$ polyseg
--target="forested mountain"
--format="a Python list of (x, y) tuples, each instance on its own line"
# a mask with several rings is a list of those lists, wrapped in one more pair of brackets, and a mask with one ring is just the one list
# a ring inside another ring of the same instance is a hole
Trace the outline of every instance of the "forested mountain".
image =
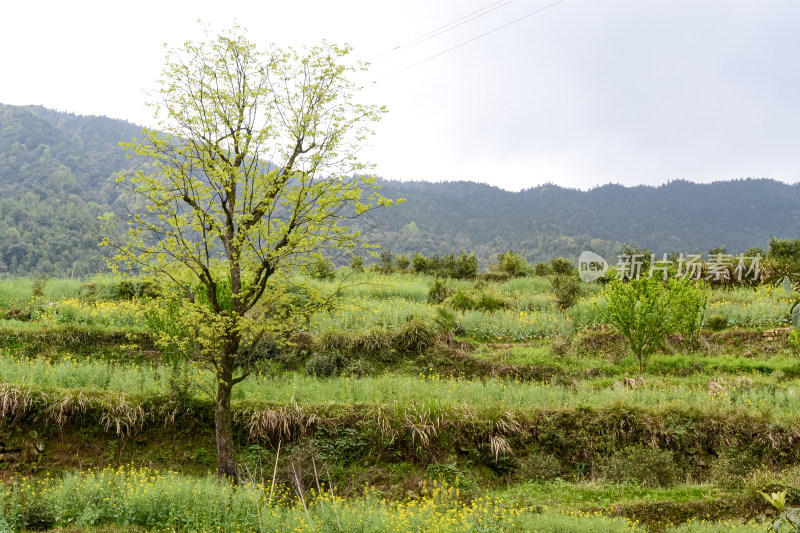
[(104, 267), (101, 252), (97, 246), (97, 238), (90, 233), (87, 226), (95, 221), (98, 215), (111, 209), (118, 196), (113, 177), (114, 173), (132, 165), (118, 145), (121, 140), (129, 140), (140, 131), (139, 127), (126, 122), (102, 117), (87, 117), (53, 111), (39, 106), (15, 107), (0, 104), (0, 272), (23, 274), (39, 272), (62, 276), (69, 275), (88, 275)]
[[(797, 238), (800, 234), (800, 185), (787, 185), (776, 181), (747, 179), (700, 185), (680, 180), (658, 187), (625, 187), (609, 184), (586, 192), (545, 185), (514, 193), (484, 184), (468, 182), (438, 183), (383, 181), (382, 194), (390, 198), (406, 198), (403, 204), (374, 216), (378, 226), (368, 237), (397, 253), (421, 252), (426, 255), (463, 251), (474, 252), (485, 267), (497, 253), (515, 249), (533, 262), (560, 256), (575, 258), (583, 249), (591, 249), (609, 258), (625, 243), (632, 243), (658, 253), (703, 251), (725, 244), (729, 252), (738, 252), (754, 246), (766, 247), (770, 237)], [(25, 275), (37, 272), (62, 276), (86, 276), (104, 268), (101, 251), (89, 228), (103, 212), (123, 209), (114, 177), (117, 172), (128, 170), (136, 165), (118, 145), (140, 133), (139, 126), (110, 118), (81, 116), (49, 110), (39, 106), (0, 106), (0, 272)]]
[(513, 193), (492, 186), (467, 182), (428, 183), (424, 182), (385, 182), (381, 193), (392, 198), (407, 198), (403, 205), (380, 217), (382, 230), (381, 240), (396, 253), (419, 251), (433, 253), (442, 250), (448, 243), (450, 249), (473, 251), (485, 262), (490, 254), (509, 249), (521, 252), (531, 261), (542, 261), (561, 255), (576, 259), (582, 250), (590, 249), (607, 257), (615, 255), (623, 243), (633, 244), (658, 254), (670, 252), (703, 252), (725, 244), (729, 252), (742, 252), (751, 247), (767, 247), (771, 236), (794, 239), (800, 236), (800, 184), (791, 185), (767, 179), (740, 179), (709, 184), (675, 181), (658, 187), (607, 185), (584, 191), (544, 185)]

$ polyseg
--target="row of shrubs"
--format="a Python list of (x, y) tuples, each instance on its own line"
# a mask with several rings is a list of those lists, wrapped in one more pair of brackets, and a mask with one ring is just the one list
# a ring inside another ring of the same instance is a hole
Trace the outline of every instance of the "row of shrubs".
[(272, 350), (270, 358), (285, 368), (297, 370), (304, 367), (308, 374), (320, 377), (330, 377), (343, 374), (354, 375), (370, 375), (376, 367), (397, 364), (403, 357), (419, 355), (447, 337), (447, 332), (425, 323), (410, 316), (408, 321), (399, 328), (386, 330), (376, 329), (361, 335), (335, 332), (323, 332), (315, 337), (305, 332), (294, 335), (290, 347), (282, 348), (272, 345), (267, 348)]
[[(636, 484), (647, 487), (669, 487), (685, 481), (685, 469), (679, 465), (671, 451), (642, 445), (634, 445), (622, 449), (590, 466), (585, 464), (575, 465), (572, 473), (616, 483)], [(746, 448), (731, 446), (720, 451), (718, 456), (710, 460), (710, 464), (703, 478), (725, 490), (735, 490), (743, 488), (754, 473), (763, 468), (760, 458)], [(558, 458), (550, 454), (539, 452), (517, 460), (510, 457), (504, 459), (510, 475), (515, 480), (547, 481), (563, 477), (565, 470)]]

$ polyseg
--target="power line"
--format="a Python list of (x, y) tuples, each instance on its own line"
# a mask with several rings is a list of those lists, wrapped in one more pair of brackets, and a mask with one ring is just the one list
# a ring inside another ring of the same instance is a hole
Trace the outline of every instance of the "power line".
[(452, 30), (466, 23), (481, 17), (517, 0), (499, 0), (495, 2), (461, 17), (447, 24), (443, 25), (417, 37), (403, 43), (376, 57), (378, 59), (391, 55), (418, 45), (437, 36)]
[(427, 62), (433, 59), (463, 46), (488, 35), (537, 14), (566, 1), (567, 0), (557, 0), (557, 1), (509, 22), (470, 39), (426, 58), (401, 69), (394, 72), (380, 79), (373, 82), (373, 84), (383, 81), (396, 75)]

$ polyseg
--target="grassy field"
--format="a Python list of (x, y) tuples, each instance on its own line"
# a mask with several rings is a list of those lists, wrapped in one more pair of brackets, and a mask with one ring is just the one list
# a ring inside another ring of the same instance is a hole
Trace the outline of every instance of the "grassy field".
[[(800, 491), (800, 363), (786, 343), (792, 294), (770, 287), (711, 290), (705, 316), (723, 315), (728, 326), (718, 331), (702, 330), (700, 346), (690, 351), (675, 337), (663, 351), (651, 354), (644, 376), (620, 337), (602, 319), (602, 286), (587, 283), (577, 304), (562, 312), (547, 278), (522, 278), (499, 282), (448, 281), (449, 289), (478, 301), (501, 302), (492, 310), (450, 310), (458, 326), (445, 336), (437, 324), (443, 304), (429, 303), (428, 292), (435, 280), (428, 276), (357, 274), (341, 270), (337, 281), (348, 280), (332, 311), (312, 318), (306, 342), (276, 350), (253, 377), (234, 387), (234, 423), (245, 484), (235, 488), (214, 480), (212, 375), (198, 364), (166, 365), (150, 337), (143, 317), (149, 301), (113, 278), (50, 281), (35, 297), (33, 280), (0, 279), (0, 459), (0, 531), (46, 530), (315, 531), (766, 531), (768, 506), (758, 491), (788, 489), (790, 499)], [(412, 333), (426, 342), (411, 347), (402, 341)], [(335, 282), (314, 281), (323, 290)]]

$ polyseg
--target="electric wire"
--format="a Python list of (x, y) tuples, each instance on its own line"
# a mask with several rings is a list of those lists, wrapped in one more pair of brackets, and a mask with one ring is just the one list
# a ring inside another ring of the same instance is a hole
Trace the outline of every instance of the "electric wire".
[(479, 39), (539, 13), (540, 13), (567, 0), (557, 0), (557, 1), (497, 27), (435, 54), (396, 71), (373, 82), (374, 85), (403, 72), (418, 66), (447, 53)]
[(407, 50), (424, 42), (456, 28), (460, 26), (510, 4), (517, 0), (499, 0), (495, 2), (461, 17), (449, 23), (436, 28), (415, 38), (400, 44), (378, 56), (374, 59), (376, 60)]

